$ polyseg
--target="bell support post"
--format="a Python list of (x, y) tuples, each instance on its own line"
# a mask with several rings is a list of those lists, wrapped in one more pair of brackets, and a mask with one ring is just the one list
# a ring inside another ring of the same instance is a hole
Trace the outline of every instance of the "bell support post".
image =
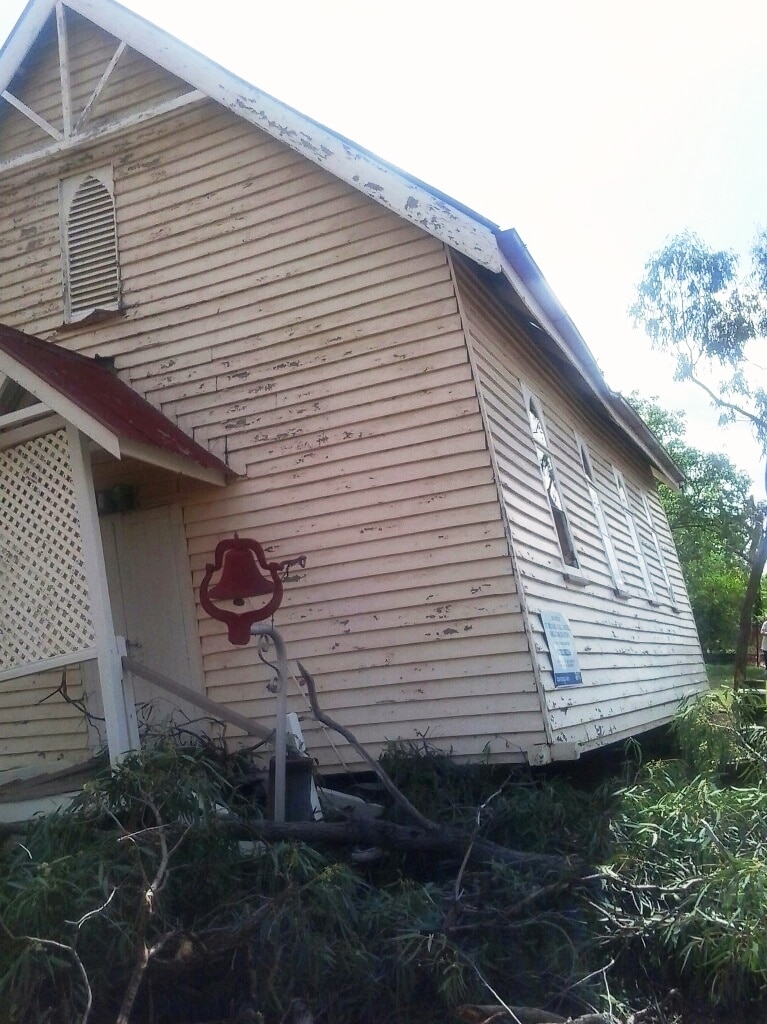
[[(271, 616), (281, 603), (284, 591), (280, 574), (293, 565), (305, 566), (305, 555), (279, 562), (268, 562), (261, 545), (253, 539), (241, 538), (236, 532), (234, 537), (220, 541), (216, 546), (213, 563), (208, 563), (200, 588), (200, 605), (211, 617), (226, 624), (229, 643), (244, 647), (254, 635), (272, 641), (277, 657), (278, 690), (275, 736), (274, 821), (285, 821), (287, 730), (287, 656), (285, 644), (279, 632), (272, 625), (256, 625)], [(263, 606), (242, 611), (219, 607), (214, 601), (228, 601), (238, 607), (244, 606), (246, 598), (269, 598)], [(211, 586), (211, 580), (216, 571), (221, 573), (219, 581)]]

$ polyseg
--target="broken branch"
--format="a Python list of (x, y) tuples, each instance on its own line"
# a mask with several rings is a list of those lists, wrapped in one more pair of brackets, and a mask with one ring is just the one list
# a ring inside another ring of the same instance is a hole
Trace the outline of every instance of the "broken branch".
[(389, 795), (405, 812), (425, 830), (433, 830), (439, 828), (437, 824), (422, 814), (395, 785), (377, 760), (373, 758), (358, 741), (352, 732), (322, 711), (318, 702), (315, 681), (299, 660), (297, 666), (307, 689), (308, 697), (312, 712), (317, 721), (340, 734), (355, 750), (376, 774)]

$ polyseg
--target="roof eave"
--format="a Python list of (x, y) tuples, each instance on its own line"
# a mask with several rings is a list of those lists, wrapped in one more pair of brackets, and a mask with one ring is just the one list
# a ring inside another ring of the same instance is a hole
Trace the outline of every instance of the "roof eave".
[(501, 272), (508, 280), (533, 317), (546, 332), (588, 386), (597, 401), (609, 418), (649, 459), (655, 476), (669, 487), (677, 489), (685, 479), (682, 473), (638, 415), (623, 397), (609, 388), (595, 359), (582, 336), (559, 301), (516, 231), (513, 229), (496, 233), (501, 262)]
[[(131, 457), (187, 477), (223, 487), (229, 478), (238, 475), (219, 459), (190, 438), (126, 384), (104, 370), (107, 379), (105, 385), (113, 389), (117, 408), (121, 394), (129, 397), (130, 406), (128, 416), (109, 419), (101, 415), (97, 406), (89, 408), (88, 401), (71, 389), (56, 383), (56, 374), (51, 375), (51, 366), (40, 363), (41, 346), (49, 351), (54, 362), (63, 360), (91, 363), (86, 357), (60, 349), (56, 346), (0, 325), (5, 334), (0, 334), (0, 371), (31, 394), (48, 409), (115, 458)], [(161, 427), (160, 441), (147, 434), (146, 438), (136, 437), (135, 425), (130, 418), (144, 414), (153, 425), (155, 432)]]
[[(488, 269), (497, 272), (501, 271), (494, 231), (496, 226), (471, 210), (257, 88), (232, 73), (151, 23), (111, 0), (66, 0), (66, 6), (99, 26), (168, 71), (346, 183)], [(31, 0), (0, 58), (0, 83), (9, 83), (38, 33), (55, 9), (55, 0)]]
[(80, 406), (46, 381), (28, 367), (8, 353), (0, 351), (0, 371), (35, 397), (51, 411), (61, 416), (64, 421), (71, 424), (87, 437), (117, 459), (121, 459), (120, 444), (117, 435), (83, 410)]
[(0, 93), (6, 90), (16, 72), (55, 9), (55, 0), (29, 0), (18, 20), (14, 29), (0, 50)]
[(152, 446), (127, 439), (120, 439), (120, 456), (133, 458), (144, 463), (158, 467), (183, 476), (220, 487), (225, 486), (228, 476), (237, 476), (234, 472), (228, 469), (219, 470), (202, 466), (197, 462)]

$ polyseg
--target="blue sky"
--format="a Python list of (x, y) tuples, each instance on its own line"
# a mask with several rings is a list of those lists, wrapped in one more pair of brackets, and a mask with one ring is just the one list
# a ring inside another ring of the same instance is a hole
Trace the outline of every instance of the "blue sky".
[[(455, 197), (501, 225), (517, 229), (596, 356), (611, 386), (626, 393), (635, 388), (689, 414), (691, 443), (728, 453), (737, 464), (761, 480), (760, 455), (745, 430), (720, 430), (705, 400), (690, 387), (672, 383), (670, 363), (651, 353), (643, 335), (632, 327), (627, 312), (646, 257), (674, 233), (691, 228), (713, 246), (745, 251), (758, 227), (767, 227), (767, 7), (761, 0), (732, 0), (726, 5), (706, 0), (556, 0), (477, 2), (468, 8), (421, 0), (388, 0), (384, 3), (301, 0), (268, 5), (246, 0), (194, 5), (176, 0), (128, 0), (125, 4), (262, 88)], [(2, 0), (0, 40), (4, 39), (24, 5), (18, 0)]]

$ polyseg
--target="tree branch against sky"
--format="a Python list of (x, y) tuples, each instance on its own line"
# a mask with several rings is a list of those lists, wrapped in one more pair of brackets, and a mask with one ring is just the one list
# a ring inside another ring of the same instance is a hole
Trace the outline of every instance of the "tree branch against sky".
[(763, 453), (767, 455), (767, 398), (762, 367), (752, 359), (763, 354), (767, 345), (764, 335), (767, 317), (767, 234), (762, 231), (752, 247), (753, 270), (739, 277), (739, 258), (731, 252), (713, 250), (692, 233), (686, 232), (673, 238), (649, 258), (630, 313), (635, 323), (643, 327), (654, 347), (675, 357), (675, 379), (693, 383), (705, 393), (718, 412), (721, 425), (741, 420), (748, 423)]

